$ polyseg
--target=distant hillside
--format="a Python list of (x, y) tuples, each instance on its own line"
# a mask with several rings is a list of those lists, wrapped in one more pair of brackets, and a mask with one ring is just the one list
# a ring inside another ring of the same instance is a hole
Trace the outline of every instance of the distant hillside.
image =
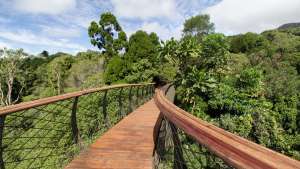
[(300, 22), (296, 23), (289, 23), (281, 25), (278, 29), (283, 29), (296, 28), (300, 28)]

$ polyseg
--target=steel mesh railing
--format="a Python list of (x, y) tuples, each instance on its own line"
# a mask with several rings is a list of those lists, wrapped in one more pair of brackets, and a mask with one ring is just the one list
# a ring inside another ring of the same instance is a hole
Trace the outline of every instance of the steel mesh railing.
[(115, 87), (92, 89), (87, 91), (64, 95), (21, 104), (8, 107), (0, 108), (0, 169), (21, 168), (60, 168), (66, 165), (81, 150), (91, 143), (100, 135), (117, 123), (124, 117), (137, 107), (152, 97), (155, 87), (151, 84), (143, 85), (119, 85)]
[(179, 128), (176, 127), (173, 123), (169, 121), (165, 118), (163, 118), (160, 127), (155, 150), (155, 169), (216, 169), (230, 169), (234, 168), (228, 165), (221, 159), (212, 153), (206, 148), (200, 144), (192, 137)]
[(242, 169), (263, 168), (278, 169), (276, 168), (293, 169), (300, 169), (300, 162), (291, 158), (245, 139), (204, 121), (181, 109), (172, 103), (172, 97), (174, 97), (174, 87), (172, 92), (164, 92), (169, 91), (170, 87), (166, 86), (159, 89), (157, 89), (154, 99), (156, 104), (161, 112), (159, 119), (156, 125), (154, 136), (155, 136), (154, 165), (154, 169), (199, 169), (203, 168), (208, 169), (218, 169), (240, 168)]

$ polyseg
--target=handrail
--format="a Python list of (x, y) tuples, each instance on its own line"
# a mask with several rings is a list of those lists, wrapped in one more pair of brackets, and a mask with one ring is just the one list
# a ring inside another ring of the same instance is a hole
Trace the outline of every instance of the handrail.
[(21, 111), (26, 109), (33, 108), (39, 106), (45, 105), (51, 103), (64, 100), (81, 96), (92, 93), (100, 91), (104, 91), (106, 90), (120, 88), (124, 87), (137, 86), (141, 86), (150, 85), (154, 83), (146, 83), (144, 84), (121, 84), (109, 86), (104, 86), (106, 87), (88, 89), (80, 91), (73, 92), (56, 96), (49, 97), (35, 100), (21, 103), (13, 105), (6, 106), (4, 107), (0, 107), (0, 116), (7, 115), (14, 112)]
[(85, 148), (99, 136), (107, 131), (130, 113), (138, 106), (144, 103), (152, 97), (154, 93), (154, 83), (146, 83), (144, 84), (122, 84), (84, 90), (65, 94), (36, 100), (0, 108), (0, 169), (11, 168), (45, 168), (60, 168), (64, 166), (84, 148)]
[(156, 93), (154, 98), (156, 104), (159, 108), (164, 117), (169, 121), (182, 130), (187, 134), (191, 136), (199, 143), (207, 148), (230, 165), (236, 168), (241, 168), (245, 169), (252, 168), (272, 168), (293, 169), (297, 168), (300, 169), (300, 162), (262, 146), (247, 140), (215, 126), (195, 117), (189, 113), (183, 110), (176, 106), (172, 103), (166, 98), (163, 90), (156, 89)]

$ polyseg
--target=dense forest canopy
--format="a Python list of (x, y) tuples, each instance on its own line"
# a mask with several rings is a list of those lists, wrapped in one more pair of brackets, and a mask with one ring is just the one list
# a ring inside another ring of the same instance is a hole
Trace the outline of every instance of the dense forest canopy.
[(300, 156), (300, 60), (300, 27), (294, 24), (290, 26), (283, 26), (279, 29), (269, 30), (259, 34), (251, 32), (232, 36), (228, 36), (218, 33), (214, 33), (214, 26), (208, 15), (199, 15), (188, 18), (184, 24), (183, 35), (179, 40), (172, 39), (162, 42), (156, 33), (150, 33), (140, 30), (127, 37), (116, 17), (111, 13), (103, 13), (98, 21), (92, 21), (87, 31), (92, 45), (97, 46), (100, 51), (92, 51), (80, 52), (74, 56), (66, 53), (58, 53), (51, 55), (45, 50), (36, 56), (29, 55), (20, 50), (6, 49), (0, 50), (0, 105), (3, 106), (44, 97), (65, 93), (71, 91), (117, 83), (133, 83), (150, 82), (155, 77), (159, 77), (175, 84), (176, 90), (176, 104), (196, 116), (238, 135), (299, 160)]

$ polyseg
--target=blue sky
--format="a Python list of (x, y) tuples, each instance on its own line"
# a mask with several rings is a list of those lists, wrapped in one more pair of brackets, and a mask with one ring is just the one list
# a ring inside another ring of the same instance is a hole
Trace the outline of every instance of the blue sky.
[(266, 29), (271, 29), (288, 22), (300, 22), (300, 0), (0, 0), (0, 48), (5, 46), (9, 48), (22, 48), (27, 52), (34, 54), (39, 53), (44, 50), (54, 53), (60, 51), (74, 53), (90, 49), (96, 49), (89, 42), (87, 31), (87, 27), (92, 20), (99, 20), (100, 13), (108, 11), (112, 12), (116, 15), (124, 30), (129, 35), (140, 29), (150, 32), (156, 32), (163, 41), (171, 37), (180, 38), (183, 23), (186, 18), (201, 13), (207, 13), (211, 15), (212, 20), (216, 25), (216, 31), (228, 34), (233, 34), (242, 33), (250, 31), (255, 32), (260, 32)]

